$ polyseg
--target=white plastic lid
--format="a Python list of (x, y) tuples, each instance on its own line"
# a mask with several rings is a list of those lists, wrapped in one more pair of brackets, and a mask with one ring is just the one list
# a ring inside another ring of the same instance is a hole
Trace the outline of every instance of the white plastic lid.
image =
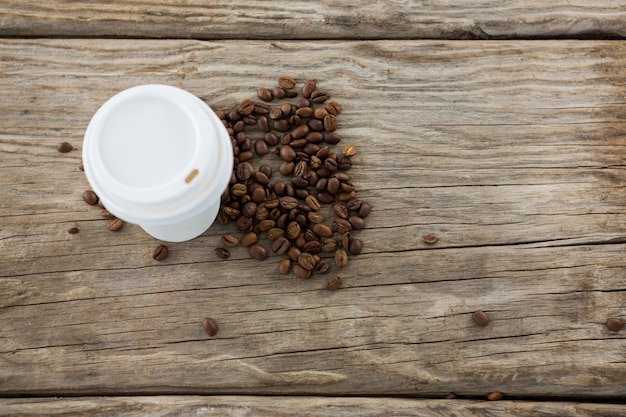
[(229, 136), (224, 126), (212, 110), (200, 99), (187, 91), (171, 86), (151, 84), (134, 87), (123, 91), (110, 98), (94, 115), (86, 131), (83, 146), (83, 157), (86, 176), (91, 186), (108, 210), (123, 220), (141, 225), (167, 225), (186, 220), (205, 210), (219, 199), (232, 175), (233, 155)]

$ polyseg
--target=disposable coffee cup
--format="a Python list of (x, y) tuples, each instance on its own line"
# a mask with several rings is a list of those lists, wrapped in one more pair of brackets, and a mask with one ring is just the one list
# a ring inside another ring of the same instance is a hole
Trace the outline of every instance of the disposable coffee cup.
[(221, 195), (228, 185), (232, 174), (233, 154), (230, 138), (223, 124), (207, 104), (191, 93), (172, 86), (149, 84), (131, 88), (114, 95), (98, 109), (88, 125), (83, 141), (83, 163), (87, 180), (106, 208), (119, 219), (138, 225), (146, 232), (159, 240), (177, 242), (193, 239), (207, 230), (215, 220), (219, 210)]

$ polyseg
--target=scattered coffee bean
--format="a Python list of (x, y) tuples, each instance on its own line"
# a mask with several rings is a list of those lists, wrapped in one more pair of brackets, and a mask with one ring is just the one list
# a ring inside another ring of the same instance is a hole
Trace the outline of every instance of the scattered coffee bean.
[(168, 255), (169, 251), (167, 246), (166, 246), (162, 244), (156, 247), (153, 252), (152, 257), (157, 261), (161, 261), (165, 259)]
[(58, 152), (62, 153), (66, 153), (70, 152), (73, 148), (73, 147), (70, 143), (66, 142), (62, 142), (58, 144), (57, 147)]
[(291, 269), (291, 260), (288, 258), (283, 258), (279, 263), (278, 270), (279, 274), (284, 275), (286, 275), (290, 273)]
[(278, 78), (278, 85), (283, 88), (288, 90), (292, 89), (296, 86), (296, 82), (292, 77), (286, 76), (282, 76)]
[(119, 231), (123, 226), (124, 222), (120, 219), (116, 219), (118, 218), (112, 220), (108, 223), (107, 228), (109, 230), (115, 232)]
[(257, 90), (257, 95), (260, 99), (264, 101), (268, 101), (268, 102), (273, 100), (273, 96), (272, 91), (266, 88), (262, 88)]
[(229, 259), (231, 255), (230, 252), (226, 249), (218, 247), (219, 248), (215, 248), (215, 252), (217, 256), (221, 259)]
[(613, 317), (606, 319), (606, 325), (609, 330), (616, 332), (620, 331), (623, 327), (624, 325), (623, 321), (619, 318)]
[(436, 236), (430, 235), (428, 235), (423, 238), (424, 243), (432, 245), (433, 244), (437, 243), (438, 239)]
[(342, 279), (338, 276), (333, 276), (327, 280), (326, 288), (331, 291), (334, 291), (338, 289), (342, 286)]
[(84, 164), (82, 159), (79, 163), (78, 167), (80, 171), (84, 171)]
[(71, 234), (75, 234), (79, 233), (79, 229), (77, 227), (73, 227), (69, 229), (68, 228), (68, 233)]
[(303, 97), (307, 98), (311, 97), (311, 95), (316, 88), (316, 81), (314, 80), (307, 80), (301, 90), (301, 93)]
[(305, 252), (300, 254), (297, 261), (300, 266), (309, 271), (313, 270), (317, 262), (315, 261), (314, 256), (310, 253)]
[(334, 259), (337, 267), (342, 268), (346, 266), (348, 262), (348, 258), (347, 253), (344, 249), (338, 249), (335, 253)]
[(90, 205), (97, 205), (99, 201), (99, 199), (95, 192), (91, 190), (87, 190), (83, 192), (82, 197), (85, 202)]
[(239, 242), (238, 238), (233, 235), (229, 234), (227, 234), (222, 236), (221, 240), (224, 245), (225, 246), (229, 248), (233, 248), (237, 246)]
[(356, 146), (352, 145), (347, 145), (343, 147), (342, 152), (343, 155), (349, 157), (356, 155), (357, 151), (357, 150)]
[(299, 264), (297, 264), (297, 263), (293, 265), (292, 271), (295, 276), (302, 279), (307, 279), (311, 278), (312, 274), (312, 272), (311, 271), (304, 268)]
[(489, 324), (490, 320), (486, 313), (480, 310), (476, 310), (472, 315), (472, 319), (476, 325), (483, 327), (487, 326)]
[(106, 219), (114, 219), (115, 217), (112, 213), (105, 209), (103, 209), (101, 213), (101, 216)]
[(214, 319), (207, 317), (205, 317), (202, 321), (202, 325), (206, 333), (211, 337), (215, 336), (217, 334), (219, 329), (217, 324), (214, 320)]
[(255, 232), (250, 232), (246, 234), (241, 238), (241, 245), (245, 247), (249, 247), (257, 243), (258, 241), (258, 236)]
[(259, 244), (255, 244), (251, 246), (250, 246), (248, 250), (249, 255), (253, 258), (258, 260), (262, 260), (266, 259), (268, 254), (266, 249), (262, 246)]
[(492, 392), (487, 395), (487, 399), (490, 401), (498, 401), (502, 399), (503, 398), (503, 394), (499, 392)]
[(334, 101), (331, 101), (326, 104), (326, 108), (330, 114), (337, 116), (341, 111), (341, 107), (340, 104)]
[(359, 239), (352, 239), (349, 243), (349, 252), (352, 254), (357, 255), (361, 253), (363, 245), (361, 240)]

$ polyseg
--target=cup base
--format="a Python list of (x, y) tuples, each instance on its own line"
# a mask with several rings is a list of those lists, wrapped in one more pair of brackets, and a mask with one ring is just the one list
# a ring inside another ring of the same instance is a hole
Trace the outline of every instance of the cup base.
[(190, 240), (202, 234), (212, 225), (216, 218), (219, 211), (220, 203), (219, 198), (216, 203), (211, 206), (206, 210), (191, 218), (182, 222), (168, 225), (139, 225), (145, 232), (157, 239), (168, 242), (181, 242)]

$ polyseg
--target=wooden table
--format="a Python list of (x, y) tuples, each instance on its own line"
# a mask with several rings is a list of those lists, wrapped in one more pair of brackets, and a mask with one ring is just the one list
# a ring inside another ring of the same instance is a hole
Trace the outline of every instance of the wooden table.
[[(416, 416), (567, 415), (622, 416), (626, 414), (626, 330), (612, 332), (604, 325), (608, 317), (626, 318), (626, 0), (537, 1), (397, 2), (383, 6), (364, 1), (216, 2), (27, 2), (8, 0), (0, 8), (0, 268), (0, 415), (55, 415), (350, 416), (399, 415)], [(278, 75), (313, 80), (343, 106), (338, 132), (358, 149), (350, 175), (360, 197), (375, 207), (359, 235), (365, 247), (342, 271), (343, 289), (327, 292), (323, 275), (307, 280), (277, 274), (278, 255), (259, 263), (238, 247), (227, 262), (214, 256), (222, 235), (233, 231), (234, 225), (215, 225), (198, 239), (170, 245), (170, 256), (160, 263), (150, 257), (157, 241), (132, 224), (110, 233), (98, 210), (83, 203), (80, 196), (89, 186), (79, 167), (84, 131), (96, 108), (119, 90), (143, 83), (164, 83), (187, 89), (216, 109), (229, 108), (247, 98), (255, 98), (257, 87), (274, 86)], [(204, 332), (200, 320), (212, 316), (221, 328), (213, 339)], [(480, 308), (492, 319), (486, 327), (475, 326), (470, 316)], [(66, 140), (75, 150), (62, 155), (55, 147)], [(503, 393), (502, 401), (486, 401), (492, 391)], [(427, 234), (439, 238), (435, 244), (423, 243)]]

